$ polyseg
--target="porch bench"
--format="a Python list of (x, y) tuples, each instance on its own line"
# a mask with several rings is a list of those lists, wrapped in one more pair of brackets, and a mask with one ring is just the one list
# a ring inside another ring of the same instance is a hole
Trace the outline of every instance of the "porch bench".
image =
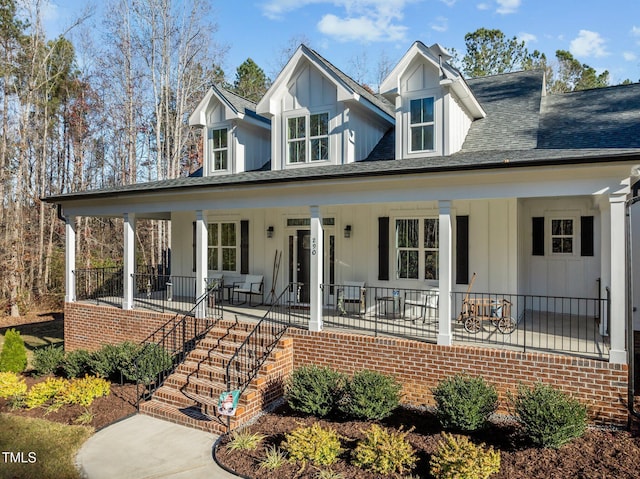
[(366, 312), (366, 293), (365, 282), (350, 281), (346, 281), (338, 287), (337, 296), (337, 308), (341, 315), (347, 315), (346, 306), (348, 304), (358, 304), (358, 310), (357, 314), (360, 316)]
[[(248, 297), (249, 306), (254, 306), (251, 301), (252, 296), (261, 296), (262, 298), (261, 302), (255, 305), (264, 304), (263, 275), (246, 275), (243, 281), (233, 282), (232, 295), (230, 302), (232, 304), (242, 304), (246, 303)], [(239, 302), (241, 293), (245, 295), (245, 301), (241, 303), (234, 303), (237, 294)]]

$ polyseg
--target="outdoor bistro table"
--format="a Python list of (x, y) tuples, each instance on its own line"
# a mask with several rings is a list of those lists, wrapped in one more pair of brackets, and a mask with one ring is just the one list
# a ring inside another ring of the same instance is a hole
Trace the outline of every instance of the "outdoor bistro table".
[(401, 314), (400, 296), (394, 290), (394, 294), (391, 296), (376, 296), (375, 301), (376, 299), (378, 313), (383, 316), (394, 319), (399, 318)]

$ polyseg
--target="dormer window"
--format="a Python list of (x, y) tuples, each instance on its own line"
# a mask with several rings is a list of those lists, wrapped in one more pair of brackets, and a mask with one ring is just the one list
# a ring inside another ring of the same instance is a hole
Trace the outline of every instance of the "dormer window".
[(301, 163), (325, 160), (329, 159), (329, 113), (319, 113), (287, 118), (287, 160), (289, 164)]
[(410, 100), (410, 153), (434, 150), (434, 97), (423, 98)]
[(211, 160), (210, 167), (211, 171), (226, 171), (228, 168), (228, 128), (221, 128), (219, 129), (212, 129), (210, 134), (211, 144)]

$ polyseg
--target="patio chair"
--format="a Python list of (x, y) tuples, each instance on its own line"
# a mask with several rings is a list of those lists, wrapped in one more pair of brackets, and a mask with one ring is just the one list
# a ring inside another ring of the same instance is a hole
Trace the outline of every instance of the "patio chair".
[(404, 296), (403, 317), (407, 320), (407, 309), (413, 310), (417, 309), (419, 313), (417, 316), (408, 318), (414, 321), (421, 318), (424, 324), (428, 319), (433, 320), (438, 318), (437, 313), (439, 306), (439, 291), (406, 291)]
[(339, 287), (337, 296), (338, 300), (337, 308), (342, 316), (347, 314), (346, 307), (347, 304), (358, 304), (358, 315), (364, 314), (366, 307), (366, 293), (365, 282), (346, 281)]
[[(215, 300), (220, 303), (223, 299), (224, 275), (223, 273), (212, 273), (207, 279), (207, 286), (210, 291), (215, 291)], [(211, 308), (213, 306), (210, 304)]]
[(246, 303), (248, 297), (249, 306), (254, 306), (251, 301), (251, 296), (261, 296), (262, 298), (261, 302), (255, 305), (264, 304), (263, 275), (247, 275), (243, 282), (234, 282), (232, 292), (232, 300), (237, 294), (239, 302), (239, 294), (245, 294), (245, 301), (242, 303), (235, 303), (230, 300), (231, 304), (242, 304)]

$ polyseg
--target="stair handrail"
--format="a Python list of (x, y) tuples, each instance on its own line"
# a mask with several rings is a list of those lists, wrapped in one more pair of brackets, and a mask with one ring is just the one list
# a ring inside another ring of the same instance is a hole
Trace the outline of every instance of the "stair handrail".
[[(132, 362), (136, 377), (136, 407), (139, 411), (140, 400), (150, 398), (154, 391), (160, 387), (166, 378), (180, 364), (184, 361), (188, 353), (194, 349), (198, 343), (223, 317), (223, 306), (217, 302), (218, 284), (214, 283), (206, 288), (206, 292), (196, 299), (194, 306), (187, 312), (183, 313), (179, 312), (140, 342), (140, 350), (133, 359)], [(146, 353), (145, 349), (152, 343), (161, 348), (153, 359), (161, 364), (150, 365), (152, 370), (156, 367), (162, 370), (155, 375), (155, 380), (146, 382), (144, 393), (140, 393), (141, 380), (142, 356)], [(196, 312), (201, 308), (206, 309), (213, 298), (215, 309), (218, 314), (213, 317), (197, 317)], [(188, 320), (193, 320), (193, 331), (187, 331), (187, 324)], [(167, 347), (167, 340), (173, 336), (173, 347)], [(154, 338), (161, 332), (159, 339)], [(181, 341), (175, 341), (179, 335)], [(169, 356), (171, 365), (167, 364)], [(175, 320), (183, 314), (179, 321)], [(164, 353), (169, 353), (166, 357)]]
[[(247, 388), (291, 324), (291, 314), (289, 301), (282, 299), (291, 292), (291, 285), (287, 285), (260, 320), (227, 362), (225, 374), (228, 391), (239, 390), (239, 397)], [(231, 378), (235, 368), (234, 379)], [(276, 319), (275, 314), (281, 319)]]

